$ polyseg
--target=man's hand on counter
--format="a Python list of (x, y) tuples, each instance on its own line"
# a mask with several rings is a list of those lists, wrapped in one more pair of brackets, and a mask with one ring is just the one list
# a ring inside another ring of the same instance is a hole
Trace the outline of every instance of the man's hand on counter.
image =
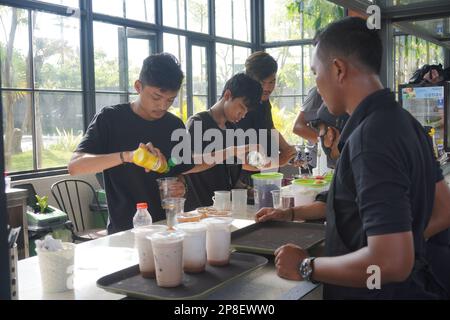
[(262, 222), (270, 220), (279, 220), (286, 221), (291, 220), (291, 218), (290, 214), (288, 214), (287, 210), (278, 209), (270, 208), (262, 208), (256, 213), (255, 217), (255, 221), (258, 222)]
[(299, 272), (299, 268), (300, 264), (303, 260), (308, 257), (307, 251), (298, 246), (291, 244), (287, 244), (278, 248), (275, 252), (275, 265), (277, 272), (278, 276), (290, 280), (303, 280)]

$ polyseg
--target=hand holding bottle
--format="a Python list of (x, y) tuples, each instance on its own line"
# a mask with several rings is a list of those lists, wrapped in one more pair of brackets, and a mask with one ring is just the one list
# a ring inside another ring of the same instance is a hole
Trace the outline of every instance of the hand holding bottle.
[(168, 164), (166, 159), (159, 149), (154, 147), (151, 142), (146, 144), (140, 143), (139, 148), (133, 152), (132, 158), (132, 162), (139, 166), (144, 167), (146, 172), (154, 171), (160, 173), (167, 173), (174, 164), (172, 162)]

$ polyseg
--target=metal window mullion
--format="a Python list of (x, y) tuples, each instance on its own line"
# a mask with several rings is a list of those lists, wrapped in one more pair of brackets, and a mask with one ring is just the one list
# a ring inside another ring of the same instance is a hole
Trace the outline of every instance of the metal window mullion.
[(207, 55), (208, 81), (208, 104), (207, 109), (215, 103), (217, 94), (217, 84), (216, 67), (215, 69), (216, 63), (216, 54), (215, 45), (213, 42), (209, 42), (207, 48)]
[(80, 17), (80, 42), (81, 66), (83, 97), (83, 128), (85, 132), (96, 112), (95, 103), (95, 74), (93, 40), (93, 21), (92, 2), (88, 0), (80, 0), (80, 8), (84, 9), (86, 15)]
[[(208, 0), (208, 12), (209, 18), (208, 16), (209, 26), (209, 34), (214, 37), (216, 34), (216, 28), (215, 9), (215, 0)], [(224, 0), (220, 0), (222, 1)]]
[(33, 170), (38, 170), (37, 161), (37, 143), (36, 120), (36, 116), (35, 93), (35, 83), (34, 64), (34, 60), (33, 39), (34, 35), (33, 34), (33, 19), (32, 10), (28, 10), (28, 18), (29, 24), (28, 22), (29, 46), (29, 50), (30, 72), (31, 104), (32, 128), (32, 139), (33, 153), (32, 151), (33, 157)]
[(189, 0), (183, 0), (184, 2), (184, 18), (185, 16), (184, 25), (184, 29), (187, 30), (188, 30), (187, 23), (187, 12), (188, 10), (187, 5), (187, 1)]
[(192, 116), (194, 108), (193, 107), (193, 86), (192, 81), (193, 83), (192, 61), (192, 44), (190, 40), (190, 38), (186, 38), (186, 71), (187, 77), (186, 85), (187, 105), (187, 109), (188, 117)]

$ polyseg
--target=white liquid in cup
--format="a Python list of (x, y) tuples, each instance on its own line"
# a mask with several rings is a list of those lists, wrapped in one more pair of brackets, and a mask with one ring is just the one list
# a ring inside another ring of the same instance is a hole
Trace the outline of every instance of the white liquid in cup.
[(192, 222), (190, 223), (184, 223), (177, 225), (177, 228), (185, 233), (184, 237), (183, 248), (183, 266), (184, 272), (193, 273), (197, 273), (205, 271), (206, 259), (206, 225), (202, 223), (196, 222)]
[(154, 257), (151, 242), (150, 236), (155, 233), (164, 231), (168, 228), (163, 225), (151, 225), (149, 226), (141, 227), (133, 230), (135, 237), (135, 242), (139, 257), (139, 267), (141, 274), (144, 278), (155, 278), (155, 270)]
[(232, 219), (226, 218), (207, 218), (202, 221), (207, 224), (206, 243), (207, 259), (208, 263), (212, 266), (223, 266), (229, 264), (230, 253), (231, 231), (231, 225)]
[(177, 287), (182, 283), (183, 275), (183, 240), (184, 236), (182, 232), (176, 231), (157, 232), (151, 236), (152, 247), (153, 251), (155, 264), (157, 285), (161, 287)]

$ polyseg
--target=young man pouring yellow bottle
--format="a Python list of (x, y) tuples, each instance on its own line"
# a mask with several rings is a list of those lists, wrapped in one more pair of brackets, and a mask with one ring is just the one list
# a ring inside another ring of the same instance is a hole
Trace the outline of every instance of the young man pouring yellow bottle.
[[(103, 171), (109, 211), (108, 234), (131, 229), (136, 203), (147, 202), (154, 222), (165, 218), (165, 214), (162, 208), (157, 179), (166, 176), (178, 177), (182, 174), (200, 172), (212, 166), (204, 164), (194, 166), (192, 161), (178, 164), (169, 163), (171, 167), (169, 173), (165, 167), (173, 149), (178, 142), (171, 139), (172, 133), (178, 129), (186, 130), (183, 121), (167, 111), (175, 99), (181, 86), (184, 75), (176, 58), (169, 54), (164, 53), (149, 56), (144, 61), (139, 78), (135, 83), (135, 89), (139, 95), (137, 101), (103, 108), (93, 119), (68, 165), (69, 174), (73, 175), (95, 173)], [(185, 186), (181, 180), (171, 185), (170, 193), (172, 197), (183, 197), (185, 193)], [(138, 156), (146, 150), (158, 158), (153, 158), (153, 163), (161, 163), (153, 168), (149, 163), (146, 169), (142, 168), (146, 160)]]

